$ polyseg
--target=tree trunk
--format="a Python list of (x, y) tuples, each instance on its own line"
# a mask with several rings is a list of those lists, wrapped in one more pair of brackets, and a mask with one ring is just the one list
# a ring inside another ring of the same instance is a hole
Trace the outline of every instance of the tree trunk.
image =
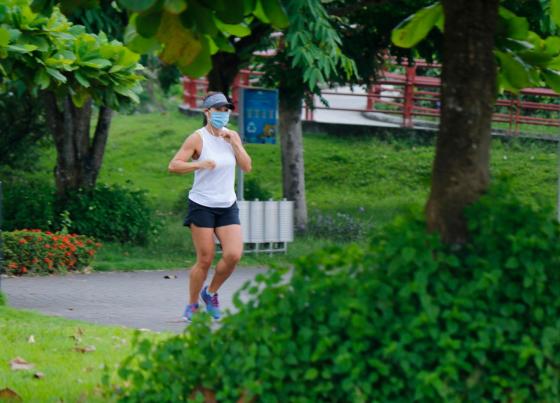
[(444, 0), (445, 26), (442, 78), (442, 106), (440, 126), (432, 175), (432, 186), (426, 209), (426, 216), (429, 231), (438, 231), (446, 243), (464, 243), (467, 238), (467, 228), (464, 212), (465, 207), (474, 202), (485, 192), (489, 184), (489, 160), (491, 133), (491, 121), (496, 91), (496, 62), (493, 52), (499, 0)]
[(56, 190), (58, 198), (63, 202), (70, 193), (79, 189), (94, 189), (101, 166), (112, 116), (112, 110), (106, 107), (100, 107), (93, 139), (90, 139), (90, 125), (92, 113), (92, 101), (88, 101), (83, 107), (79, 108), (74, 105), (69, 96), (58, 102), (55, 95), (48, 92), (45, 96), (45, 103), (47, 111), (47, 119), (55, 144), (57, 152), (57, 161), (55, 169)]
[(294, 96), (294, 91), (287, 88), (280, 87), (279, 92), (279, 128), (281, 144), (281, 149), (283, 188), (283, 196), (289, 200), (294, 201), (294, 214), (295, 228), (297, 232), (304, 232), (306, 229), (308, 218), (305, 194), (303, 143), (301, 119), (301, 115), (302, 97)]
[(212, 70), (207, 74), (208, 84), (208, 91), (214, 91), (221, 92), (230, 97), (230, 90), (234, 80), (240, 69), (242, 61), (237, 54), (235, 54), (224, 52), (218, 52), (212, 56)]
[(220, 51), (212, 56), (212, 70), (207, 74), (208, 84), (208, 91), (216, 91), (221, 92), (228, 96), (231, 95), (231, 87), (236, 76), (240, 70), (250, 63), (253, 57), (253, 51), (257, 50), (261, 44), (262, 40), (268, 36), (272, 31), (270, 25), (264, 24), (257, 20), (251, 24), (251, 34), (231, 43), (235, 50), (231, 52)]

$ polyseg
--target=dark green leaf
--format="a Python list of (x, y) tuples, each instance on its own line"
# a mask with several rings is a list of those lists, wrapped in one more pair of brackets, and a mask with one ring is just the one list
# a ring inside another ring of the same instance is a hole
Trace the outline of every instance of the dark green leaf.
[(219, 21), (215, 21), (217, 26), (219, 30), (227, 34), (239, 37), (243, 37), (247, 36), (251, 34), (251, 30), (247, 26), (243, 24), (226, 24)]
[(261, 3), (262, 9), (267, 18), (273, 26), (280, 29), (285, 28), (289, 25), (289, 22), (287, 14), (279, 0), (257, 0)]
[(250, 15), (254, 10), (256, 6), (257, 0), (244, 0), (244, 5), (245, 5), (244, 9), (245, 15)]
[(222, 9), (218, 9), (216, 6), (216, 16), (222, 21), (229, 24), (236, 24), (240, 23), (244, 20), (245, 16), (245, 7), (244, 0), (227, 0), (227, 6)]
[(26, 54), (24, 53), (29, 53), (37, 49), (37, 47), (33, 45), (25, 44), (23, 45), (8, 45), (8, 50), (13, 51), (11, 52)]
[(529, 66), (524, 63), (518, 56), (508, 53), (499, 51), (495, 51), (500, 63), (501, 72), (510, 84), (519, 90), (530, 85), (529, 70)]
[(515, 39), (522, 40), (526, 39), (529, 33), (529, 24), (526, 18), (515, 16), (506, 19), (502, 19), (502, 23), (505, 27), (506, 32), (505, 33), (506, 36)]
[(67, 82), (67, 78), (57, 70), (52, 68), (47, 67), (46, 70), (46, 72), (54, 78), (61, 83), (65, 83)]
[(194, 78), (198, 78), (202, 76), (210, 71), (212, 64), (210, 52), (210, 44), (208, 39), (204, 35), (201, 39), (201, 43), (202, 47), (198, 54), (191, 63), (187, 64), (179, 64), (178, 66), (183, 73), (189, 76)]
[(77, 70), (74, 74), (74, 76), (81, 86), (85, 87), (86, 88), (90, 87), (90, 84), (88, 80), (78, 71)]
[(192, 2), (189, 7), (186, 13), (192, 13), (192, 17), (194, 20), (198, 32), (212, 36), (216, 35), (218, 33), (218, 29), (215, 22), (214, 13), (209, 9), (205, 7), (199, 6), (196, 2)]
[(145, 54), (150, 53), (157, 50), (161, 48), (161, 44), (159, 42), (156, 37), (146, 38), (139, 35), (136, 31), (135, 25), (131, 22), (125, 31), (124, 41), (128, 48), (137, 53), (141, 54)]
[(157, 32), (159, 28), (161, 22), (162, 16), (162, 12), (158, 10), (154, 10), (149, 12), (138, 15), (135, 21), (136, 29), (138, 34), (146, 38), (153, 37)]
[(253, 13), (258, 19), (264, 23), (268, 24), (271, 22), (270, 21), (263, 8), (262, 3), (263, 0), (256, 0), (256, 4)]
[(555, 92), (560, 93), (560, 73), (556, 71), (547, 69), (542, 72), (542, 74), (548, 87), (555, 91)]
[(215, 43), (221, 51), (230, 52), (228, 53), (233, 53), (235, 52), (235, 48), (234, 47), (229, 40), (222, 35), (219, 35), (213, 38), (213, 39)]
[(121, 5), (125, 8), (131, 11), (138, 12), (146, 11), (157, 3), (157, 0), (118, 0)]
[(50, 78), (48, 74), (44, 69), (40, 69), (36, 74), (34, 79), (34, 83), (38, 85), (40, 89), (46, 89), (50, 84)]
[(99, 58), (95, 58), (97, 59), (93, 59), (85, 61), (81, 61), (81, 64), (86, 66), (95, 68), (100, 69), (111, 66), (112, 64), (110, 60)]
[(415, 14), (409, 17), (399, 24), (392, 32), (391, 38), (393, 43), (399, 47), (408, 48), (414, 47), (419, 42), (424, 39), (440, 19), (443, 18), (443, 9), (441, 3), (438, 2), (419, 11)]

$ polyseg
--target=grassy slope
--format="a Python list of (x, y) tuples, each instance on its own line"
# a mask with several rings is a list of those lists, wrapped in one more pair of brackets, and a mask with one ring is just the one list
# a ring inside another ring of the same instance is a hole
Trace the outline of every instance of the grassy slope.
[[(0, 389), (7, 387), (15, 391), (25, 402), (92, 401), (104, 402), (110, 400), (107, 396), (103, 396), (100, 384), (105, 366), (112, 377), (116, 376), (116, 367), (131, 352), (131, 341), (134, 331), (130, 329), (105, 326), (97, 326), (77, 321), (50, 317), (0, 306), (0, 373)], [(34, 369), (27, 371), (11, 371), (9, 362), (16, 357), (20, 357), (35, 365)], [(94, 345), (96, 351), (84, 353), (73, 350), (77, 346), (82, 347)], [(34, 372), (42, 372), (45, 378), (33, 379)], [(152, 333), (145, 337), (161, 338), (165, 336)], [(30, 335), (34, 335), (35, 343), (28, 343)], [(75, 336), (80, 339), (77, 344)]]
[[(408, 144), (403, 141), (386, 142), (368, 138), (348, 138), (323, 135), (307, 135), (305, 139), (305, 154), (307, 195), (310, 207), (325, 210), (354, 209), (361, 206), (373, 210), (384, 210), (386, 206), (422, 204), (428, 193), (433, 147)], [(185, 117), (176, 112), (171, 113), (128, 116), (117, 116), (114, 123), (105, 158), (105, 165), (99, 181), (113, 183), (126, 183), (129, 179), (136, 186), (148, 189), (161, 210), (168, 210), (178, 203), (192, 183), (192, 175), (180, 176), (166, 174), (167, 164), (186, 136), (199, 127), (199, 119)], [(515, 174), (514, 184), (518, 191), (531, 195), (553, 196), (556, 171), (556, 151), (554, 146), (523, 145), (515, 141), (505, 144), (498, 140), (493, 143), (492, 167), (495, 174)], [(254, 161), (254, 170), (248, 177), (254, 176), (277, 197), (281, 197), (279, 145), (246, 145)]]
[[(397, 214), (410, 208), (421, 208), (428, 196), (433, 147), (416, 145), (406, 140), (383, 141), (371, 138), (350, 138), (327, 135), (306, 135), (304, 140), (307, 196), (310, 214), (327, 214), (338, 211), (349, 213), (378, 227), (390, 220)], [(97, 267), (102, 269), (119, 268), (182, 267), (191, 263), (193, 256), (189, 232), (181, 224), (184, 197), (192, 182), (192, 175), (179, 176), (167, 174), (167, 164), (187, 135), (200, 126), (200, 119), (186, 117), (177, 112), (127, 116), (121, 115), (115, 117), (99, 182), (127, 184), (133, 187), (147, 189), (165, 223), (159, 238), (148, 248), (138, 248), (116, 245), (107, 245), (97, 259)], [(547, 203), (555, 203), (557, 166), (555, 145), (524, 144), (517, 140), (506, 142), (494, 140), (492, 154), (492, 171), (494, 176), (505, 175), (511, 176), (515, 191), (530, 197), (540, 197)], [(247, 177), (254, 177), (277, 198), (281, 197), (281, 174), (279, 145), (246, 145), (253, 159), (253, 172)], [(324, 243), (314, 240), (301, 240), (291, 245), (289, 259)], [(245, 258), (244, 264), (257, 264), (270, 261), (267, 257)], [(54, 154), (45, 160), (45, 171), (50, 175)]]

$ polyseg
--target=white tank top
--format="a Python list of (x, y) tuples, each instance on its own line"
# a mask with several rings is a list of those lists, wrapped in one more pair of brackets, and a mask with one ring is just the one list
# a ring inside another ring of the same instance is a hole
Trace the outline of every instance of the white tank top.
[(199, 157), (196, 161), (213, 160), (216, 164), (215, 169), (199, 169), (194, 172), (194, 182), (189, 194), (189, 199), (201, 205), (209, 207), (221, 208), (230, 207), (236, 200), (236, 196), (234, 188), (236, 159), (232, 146), (225, 139), (211, 135), (205, 127), (197, 131), (202, 139), (202, 150)]

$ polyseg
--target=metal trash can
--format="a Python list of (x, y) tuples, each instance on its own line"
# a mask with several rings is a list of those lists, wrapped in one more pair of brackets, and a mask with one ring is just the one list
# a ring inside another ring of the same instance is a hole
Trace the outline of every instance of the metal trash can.
[(279, 202), (270, 200), (264, 202), (264, 242), (270, 243), (279, 242), (280, 240), (279, 217)]
[(293, 201), (288, 201), (284, 199), (284, 200), (278, 202), (279, 206), (279, 242), (292, 242), (294, 238), (294, 224)]
[(250, 229), (249, 233), (248, 242), (255, 243), (260, 243), (264, 242), (264, 203), (260, 201), (256, 200), (254, 201), (250, 201), (250, 214), (249, 225)]

